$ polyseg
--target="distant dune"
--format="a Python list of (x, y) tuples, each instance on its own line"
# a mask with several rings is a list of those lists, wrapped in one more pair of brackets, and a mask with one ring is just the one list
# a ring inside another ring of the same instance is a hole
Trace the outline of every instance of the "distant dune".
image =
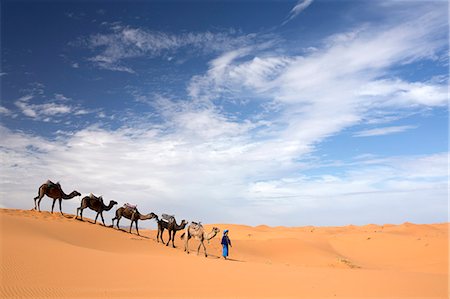
[[(177, 233), (174, 249), (156, 242), (156, 230), (140, 230), (141, 237), (111, 228), (92, 224), (90, 218), (83, 222), (73, 219), (73, 215), (62, 216), (56, 213), (4, 209), (0, 209), (1, 249), (1, 298), (367, 298), (448, 298), (448, 223), (420, 225), (408, 223), (400, 225), (377, 225), (334, 227), (276, 227), (260, 226), (254, 227), (230, 224), (214, 224), (222, 230), (227, 227), (233, 245), (229, 262), (221, 259), (220, 234), (207, 245), (209, 257), (197, 256), (195, 252), (199, 241), (190, 241), (191, 255), (185, 254), (182, 249), (183, 242)], [(130, 222), (122, 219), (122, 225)], [(206, 225), (208, 231), (213, 225)], [(167, 231), (164, 236), (167, 241)]]

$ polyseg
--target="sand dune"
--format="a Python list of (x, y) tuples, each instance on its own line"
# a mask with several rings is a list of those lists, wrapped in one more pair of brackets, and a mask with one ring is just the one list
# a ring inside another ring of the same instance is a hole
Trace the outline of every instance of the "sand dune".
[[(408, 223), (402, 225), (327, 227), (276, 227), (260, 226), (254, 227), (231, 224), (215, 224), (222, 230), (228, 227), (232, 243), (230, 262), (220, 259), (220, 236), (213, 239), (207, 247), (210, 256), (206, 258), (195, 254), (198, 241), (191, 241), (191, 255), (184, 254), (178, 233), (175, 243), (178, 248), (174, 249), (156, 242), (156, 230), (140, 230), (142, 237), (92, 223), (90, 219), (84, 222), (73, 219), (73, 215), (63, 216), (46, 212), (0, 209), (1, 298), (363, 298), (448, 298), (448, 224), (417, 225)], [(208, 231), (213, 225), (206, 225)]]

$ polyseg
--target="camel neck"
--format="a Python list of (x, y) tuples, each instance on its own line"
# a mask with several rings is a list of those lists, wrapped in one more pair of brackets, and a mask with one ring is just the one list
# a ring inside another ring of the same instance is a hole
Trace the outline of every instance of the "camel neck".
[(186, 226), (187, 225), (183, 223), (179, 223), (181, 224), (179, 225), (175, 223), (175, 229), (177, 230), (181, 230), (185, 228)]
[(109, 211), (113, 206), (112, 202), (110, 202), (108, 206), (104, 205), (105, 206), (104, 209), (105, 211)]
[(208, 241), (215, 237), (217, 234), (215, 231), (210, 232), (207, 236), (207, 239)]
[(60, 191), (61, 189), (62, 198), (65, 199), (69, 199), (73, 198), (73, 196), (66, 194), (65, 193), (61, 188)]
[(151, 219), (153, 218), (151, 214), (144, 215), (140, 214), (139, 215), (139, 219), (142, 220), (146, 220)]

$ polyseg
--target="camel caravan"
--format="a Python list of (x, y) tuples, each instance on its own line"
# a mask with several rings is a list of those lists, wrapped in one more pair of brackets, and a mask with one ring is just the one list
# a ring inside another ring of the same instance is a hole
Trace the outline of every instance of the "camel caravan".
[[(175, 248), (175, 236), (177, 231), (184, 230), (180, 237), (184, 242), (184, 251), (189, 254), (189, 250), (188, 243), (191, 238), (198, 239), (200, 243), (197, 250), (198, 255), (202, 246), (206, 258), (207, 256), (206, 248), (204, 241), (209, 241), (215, 237), (220, 231), (217, 227), (213, 227), (210, 233), (206, 232), (203, 226), (200, 222), (192, 222), (188, 226), (188, 222), (183, 219), (178, 225), (174, 215), (162, 214), (160, 218), (152, 212), (145, 214), (141, 214), (138, 210), (136, 205), (126, 203), (120, 207), (116, 211), (110, 227), (114, 228), (114, 221), (116, 221), (116, 226), (120, 231), (119, 222), (122, 217), (131, 220), (129, 231), (130, 234), (134, 222), (138, 236), (139, 235), (138, 222), (140, 220), (156, 219), (158, 229), (156, 241), (160, 241), (168, 247), (172, 240), (172, 247)], [(45, 195), (53, 200), (51, 212), (52, 214), (57, 199), (59, 203), (60, 214), (64, 215), (62, 211), (62, 199), (67, 200), (82, 195), (77, 191), (72, 191), (69, 195), (63, 191), (59, 182), (55, 183), (48, 180), (39, 187), (38, 194), (34, 199), (35, 205), (33, 209), (41, 212), (40, 207), (40, 202)], [(106, 205), (103, 200), (102, 195), (98, 197), (91, 193), (91, 194), (82, 198), (80, 206), (77, 209), (76, 219), (83, 221), (83, 210), (87, 208), (97, 212), (94, 222), (95, 225), (99, 215), (105, 228), (106, 226), (102, 212), (111, 210), (118, 202), (112, 200)], [(169, 236), (167, 243), (163, 241), (163, 234), (164, 230), (168, 230)]]

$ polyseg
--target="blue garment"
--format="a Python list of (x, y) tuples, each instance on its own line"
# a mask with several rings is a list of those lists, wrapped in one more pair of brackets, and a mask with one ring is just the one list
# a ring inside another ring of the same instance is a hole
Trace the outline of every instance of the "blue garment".
[(231, 245), (231, 242), (229, 238), (227, 237), (229, 236), (224, 235), (222, 238), (221, 243), (223, 248), (222, 253), (223, 256), (226, 257), (228, 256), (228, 245)]
[(228, 255), (228, 245), (226, 244), (222, 244), (223, 247), (222, 254), (223, 257), (227, 257)]

